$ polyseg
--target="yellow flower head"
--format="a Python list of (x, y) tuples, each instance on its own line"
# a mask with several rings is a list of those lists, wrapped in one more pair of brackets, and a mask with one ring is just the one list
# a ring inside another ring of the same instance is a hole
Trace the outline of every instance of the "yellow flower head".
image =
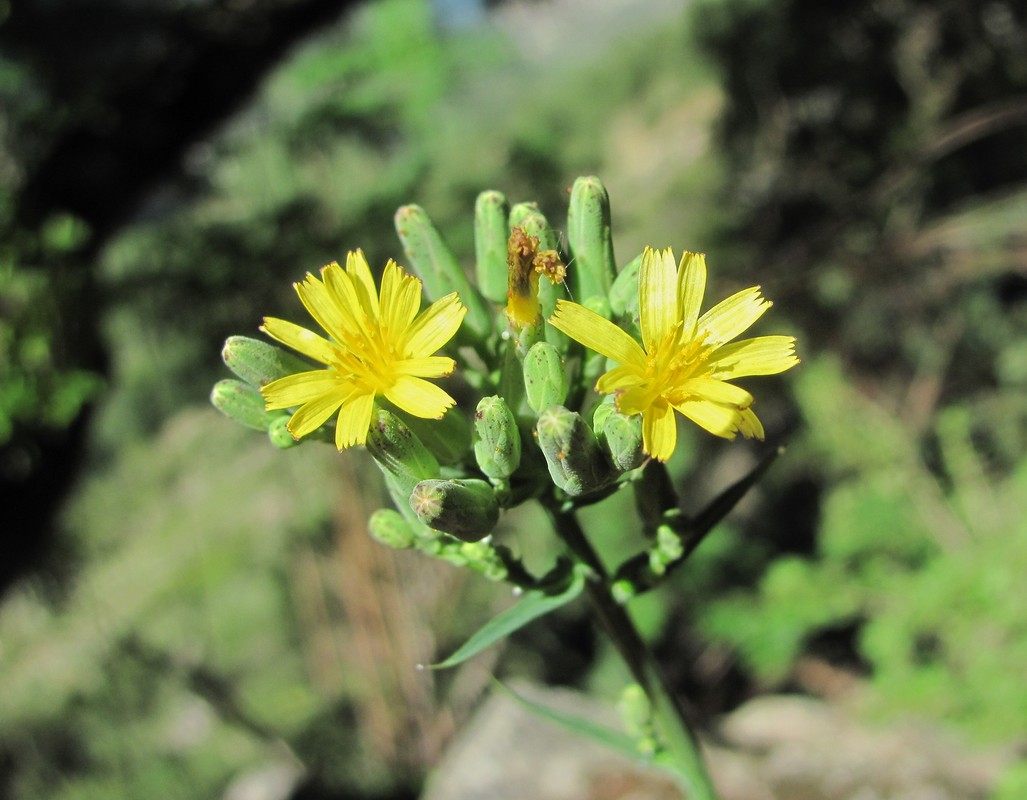
[(452, 358), (432, 355), (455, 335), (467, 310), (454, 292), (436, 301), (420, 314), (421, 282), (390, 260), (385, 267), (379, 295), (363, 252), (349, 252), (345, 270), (334, 262), (321, 269), (321, 281), (309, 273), (302, 283), (293, 284), (305, 308), (331, 338), (325, 338), (295, 324), (275, 318), (265, 318), (262, 329), (274, 339), (323, 364), (328, 368), (293, 374), (266, 384), (262, 389), (268, 410), (298, 407), (286, 427), (296, 440), (314, 431), (338, 411), (335, 439), (338, 450), (364, 443), (371, 422), (375, 397), (380, 395), (414, 416), (439, 419), (455, 402), (447, 392), (423, 379), (445, 377), (456, 367)]
[(677, 436), (675, 410), (713, 434), (730, 439), (739, 431), (746, 437), (764, 438), (763, 427), (751, 408), (753, 396), (727, 381), (734, 378), (781, 373), (799, 362), (794, 353), (794, 336), (762, 336), (727, 344), (755, 322), (771, 305), (755, 286), (737, 293), (699, 316), (706, 283), (705, 255), (685, 252), (677, 269), (672, 250), (645, 249), (639, 273), (639, 302), (642, 345), (622, 329), (581, 305), (561, 300), (549, 322), (570, 337), (619, 364), (598, 378), (596, 391), (616, 394), (617, 409), (623, 414), (642, 414), (644, 448), (653, 458), (665, 462), (674, 452)]

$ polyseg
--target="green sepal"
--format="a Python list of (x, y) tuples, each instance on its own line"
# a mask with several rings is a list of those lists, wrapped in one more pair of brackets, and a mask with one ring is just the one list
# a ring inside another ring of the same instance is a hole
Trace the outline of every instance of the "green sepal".
[(529, 406), (536, 414), (540, 414), (551, 406), (564, 404), (567, 397), (569, 385), (563, 361), (557, 348), (548, 342), (538, 342), (531, 347), (525, 355), (523, 365), (523, 375), (526, 399)]
[(416, 485), (421, 481), (438, 477), (440, 470), (438, 460), (398, 416), (384, 409), (377, 408), (366, 441), (366, 448), (395, 487), (395, 493), (405, 503)]
[(395, 227), (411, 267), (423, 281), (427, 296), (432, 300), (436, 300), (456, 290), (462, 302), (468, 309), (459, 333), (469, 337), (471, 341), (481, 344), (493, 331), (493, 319), (487, 303), (475, 286), (471, 283), (456, 257), (423, 209), (415, 204), (399, 207), (395, 215)]
[(573, 267), (571, 274), (572, 289), (580, 303), (592, 297), (606, 297), (616, 276), (616, 263), (614, 259), (610, 207), (608, 194), (600, 179), (594, 176), (578, 177), (572, 186), (567, 221), (568, 250)]
[(460, 648), (442, 662), (432, 665), (436, 669), (449, 668), (460, 664), (533, 621), (575, 600), (584, 591), (587, 569), (579, 565), (570, 570), (564, 561), (553, 570), (558, 577), (543, 588), (526, 591), (515, 605), (502, 612), (487, 623), (467, 640)]
[(470, 451), (472, 440), (471, 426), (464, 412), (455, 405), (447, 411), (441, 419), (420, 418), (396, 409), (396, 413), (437, 459), (441, 465), (454, 465), (460, 463)]
[(499, 396), (490, 396), (482, 399), (476, 409), (474, 423), (476, 438), (474, 446), (475, 458), (480, 469), (488, 478), (496, 480), (504, 480), (514, 473), (520, 464), (521, 456), (521, 436), (514, 415), (504, 399)]
[(551, 477), (557, 487), (573, 497), (597, 491), (609, 485), (614, 475), (593, 432), (578, 413), (561, 406), (552, 406), (541, 414), (536, 426), (539, 445), (545, 457)]
[(396, 510), (383, 508), (375, 511), (371, 516), (368, 522), (368, 528), (372, 537), (381, 543), (395, 549), (408, 549), (414, 547), (417, 543), (417, 538), (412, 527), (404, 517)]
[(645, 459), (642, 431), (641, 415), (624, 415), (617, 411), (614, 402), (604, 402), (597, 406), (593, 416), (593, 427), (605, 452), (613, 466), (620, 472), (626, 472), (641, 466)]
[(476, 261), (476, 273), (478, 288), (486, 299), (496, 304), (506, 303), (508, 281), (507, 270), (507, 252), (508, 230), (507, 220), (510, 208), (506, 197), (498, 191), (490, 190), (480, 193), (476, 200), (474, 217), (475, 223), (474, 230)]
[(499, 506), (495, 491), (489, 483), (476, 479), (430, 479), (421, 481), (414, 487), (409, 500), (410, 506), (420, 521), (434, 530), (447, 533), (465, 542), (476, 542), (491, 533), (499, 519)]
[(259, 389), (248, 383), (233, 379), (223, 379), (215, 384), (211, 392), (210, 399), (215, 408), (237, 422), (249, 428), (262, 431), (267, 431), (272, 422), (283, 414), (265, 411), (265, 401)]
[(318, 368), (289, 351), (264, 341), (244, 336), (231, 336), (225, 341), (222, 351), (223, 362), (241, 379), (252, 386), (259, 388), (274, 380), (294, 374), (313, 370)]

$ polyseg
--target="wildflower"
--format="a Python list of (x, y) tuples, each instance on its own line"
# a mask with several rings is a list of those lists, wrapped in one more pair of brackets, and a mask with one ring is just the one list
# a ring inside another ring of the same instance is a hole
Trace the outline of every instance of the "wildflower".
[(699, 316), (706, 283), (705, 255), (685, 252), (676, 271), (673, 251), (645, 248), (639, 275), (639, 300), (642, 346), (621, 328), (579, 304), (561, 300), (549, 322), (570, 337), (619, 364), (600, 376), (595, 390), (616, 396), (617, 409), (625, 415), (642, 414), (644, 450), (657, 460), (666, 461), (674, 452), (677, 436), (675, 410), (713, 434), (730, 439), (739, 431), (747, 438), (764, 438), (764, 429), (752, 409), (752, 394), (726, 381), (740, 377), (781, 373), (799, 362), (794, 353), (794, 336), (762, 336), (727, 344), (755, 322), (771, 306), (756, 286), (739, 292)]
[(286, 427), (295, 439), (313, 433), (337, 411), (335, 441), (339, 450), (365, 443), (376, 397), (380, 395), (414, 416), (439, 419), (455, 402), (449, 394), (425, 378), (439, 378), (451, 374), (456, 365), (452, 358), (432, 355), (455, 335), (466, 311), (455, 292), (439, 299), (420, 314), (421, 282), (390, 260), (385, 267), (379, 295), (363, 252), (349, 252), (345, 270), (334, 261), (321, 269), (321, 281), (309, 273), (302, 283), (293, 284), (305, 308), (331, 338), (324, 337), (285, 320), (267, 317), (261, 329), (278, 341), (323, 364), (327, 368), (293, 374), (268, 383), (262, 389), (268, 410), (298, 407)]

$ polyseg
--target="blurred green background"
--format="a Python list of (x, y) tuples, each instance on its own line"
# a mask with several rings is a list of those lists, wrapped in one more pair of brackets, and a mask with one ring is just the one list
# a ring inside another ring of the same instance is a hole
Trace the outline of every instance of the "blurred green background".
[[(637, 616), (681, 687), (709, 720), (764, 691), (830, 693), (810, 664), (861, 682), (860, 714), (883, 722), (913, 715), (979, 744), (1027, 747), (1027, 55), (1027, 7), (1012, 0), (551, 2), (224, 0), (0, 2), (0, 485), (4, 513), (0, 592), (0, 798), (215, 798), (247, 776), (301, 784), (294, 797), (410, 798), (488, 684), (488, 670), (613, 694), (619, 679), (579, 608), (566, 609), (519, 634), (502, 650), (451, 675), (416, 671), (511, 601), (508, 592), (446, 566), (388, 552), (367, 538), (363, 522), (384, 497), (366, 455), (312, 445), (283, 452), (219, 416), (206, 402), (226, 335), (254, 334), (263, 314), (304, 319), (289, 283), (359, 245), (375, 265), (401, 253), (391, 216), (401, 203), (420, 203), (469, 265), (473, 198), (486, 187), (539, 204), (557, 229), (565, 217), (566, 189), (578, 174), (599, 174), (611, 193), (618, 260), (623, 266), (647, 244), (707, 252), (714, 297), (758, 282), (776, 306), (762, 332), (799, 334), (800, 369), (755, 387), (770, 443), (724, 445), (691, 429), (671, 466), (692, 510), (780, 442), (788, 454), (669, 587), (639, 602)], [(503, 535), (551, 556), (527, 534), (543, 524), (526, 508), (505, 517)], [(595, 536), (616, 553), (621, 516), (602, 506), (586, 520)], [(1027, 797), (1027, 766), (1011, 767), (995, 789), (1002, 800)]]

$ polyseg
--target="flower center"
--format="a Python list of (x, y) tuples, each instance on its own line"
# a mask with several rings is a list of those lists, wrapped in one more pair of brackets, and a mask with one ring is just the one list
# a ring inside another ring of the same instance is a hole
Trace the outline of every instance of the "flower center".
[(691, 395), (682, 388), (689, 379), (701, 374), (713, 348), (705, 344), (707, 332), (686, 341), (681, 341), (681, 325), (679, 324), (648, 354), (646, 369), (646, 398), (650, 404), (661, 396), (673, 405), (681, 403)]
[(331, 365), (336, 371), (363, 391), (381, 394), (393, 386), (397, 377), (396, 364), (402, 357), (391, 337), (384, 336), (377, 322), (367, 320), (367, 329), (356, 331), (346, 331), (345, 341), (341, 342), (341, 346), (334, 348), (335, 359)]

